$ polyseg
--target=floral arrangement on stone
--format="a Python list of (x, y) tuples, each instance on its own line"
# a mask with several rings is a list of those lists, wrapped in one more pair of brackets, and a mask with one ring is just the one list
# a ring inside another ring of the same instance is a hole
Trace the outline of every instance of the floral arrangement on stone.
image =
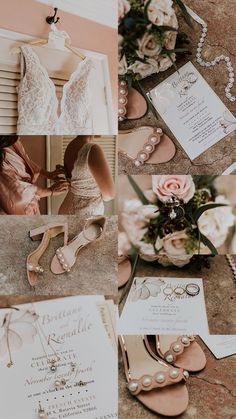
[(234, 226), (235, 218), (231, 205), (224, 195), (219, 195), (215, 186), (216, 176), (167, 175), (152, 176), (152, 189), (144, 192), (138, 187), (133, 178), (129, 176), (129, 180), (137, 194), (138, 198), (125, 201), (121, 219), (124, 231), (119, 234), (119, 254), (127, 255), (134, 253), (147, 261), (156, 261), (165, 266), (173, 265), (181, 267), (189, 263), (196, 254), (214, 255), (218, 254), (217, 249), (224, 244), (228, 236), (230, 227)]
[(121, 79), (125, 80), (130, 84), (135, 80), (140, 80), (154, 74), (165, 71), (175, 63), (178, 54), (182, 54), (189, 51), (183, 46), (187, 43), (187, 38), (185, 34), (179, 31), (179, 27), (175, 8), (176, 6), (180, 8), (187, 23), (192, 26), (191, 20), (185, 7), (181, 0), (118, 0), (119, 38), (119, 75)]

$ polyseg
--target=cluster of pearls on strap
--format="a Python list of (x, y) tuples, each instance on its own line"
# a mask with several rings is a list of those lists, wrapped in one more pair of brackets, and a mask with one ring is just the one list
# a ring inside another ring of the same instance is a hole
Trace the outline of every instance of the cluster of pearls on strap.
[(35, 265), (32, 263), (27, 263), (27, 270), (33, 272), (40, 273), (38, 274), (43, 274), (44, 270), (40, 265)]
[(214, 60), (210, 61), (204, 61), (202, 58), (202, 51), (207, 33), (208, 31), (208, 27), (206, 23), (202, 24), (201, 36), (199, 40), (196, 56), (196, 61), (203, 67), (214, 67), (214, 66), (222, 61), (224, 61), (226, 64), (228, 72), (228, 83), (225, 89), (225, 93), (226, 97), (227, 98), (232, 102), (236, 102), (236, 97), (231, 94), (231, 89), (233, 88), (235, 79), (234, 76), (234, 71), (231, 60), (228, 56), (222, 55), (215, 58)]
[[(152, 388), (164, 385), (167, 380), (168, 382), (168, 379), (174, 380), (180, 377), (181, 372), (178, 368), (173, 368), (169, 370), (168, 374), (164, 372), (159, 372), (153, 376), (147, 375), (143, 376), (140, 380), (131, 380), (127, 385), (130, 392), (134, 394), (135, 393), (140, 389), (141, 390), (148, 390)], [(186, 379), (189, 375), (187, 371), (184, 371), (183, 374)]]
[(118, 104), (118, 121), (121, 122), (125, 119), (126, 112), (127, 98), (128, 93), (127, 84), (124, 80), (121, 80), (119, 83), (119, 87)]
[(153, 134), (149, 137), (148, 141), (144, 144), (143, 149), (139, 152), (137, 156), (134, 160), (134, 165), (137, 167), (141, 166), (143, 164), (150, 158), (150, 154), (152, 154), (155, 149), (155, 147), (159, 144), (160, 140), (160, 136), (164, 135), (163, 134), (163, 132), (161, 128), (157, 128)]
[(70, 268), (69, 265), (65, 259), (64, 254), (63, 256), (62, 249), (60, 248), (56, 250), (56, 254), (59, 261), (63, 268), (66, 272), (70, 272)]
[(175, 355), (173, 355), (169, 350), (165, 356), (165, 360), (169, 363), (173, 363), (175, 361), (176, 357), (176, 355), (178, 355), (183, 352), (184, 348), (185, 347), (189, 346), (192, 340), (193, 342), (194, 338), (193, 336), (181, 336), (179, 343), (178, 341), (176, 342), (172, 345), (172, 349)]

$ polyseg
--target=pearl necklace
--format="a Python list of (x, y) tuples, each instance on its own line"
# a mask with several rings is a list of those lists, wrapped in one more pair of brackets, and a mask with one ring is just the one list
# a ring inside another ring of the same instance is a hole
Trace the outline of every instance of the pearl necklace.
[(197, 23), (201, 25), (202, 29), (201, 30), (201, 34), (198, 45), (196, 55), (196, 59), (197, 63), (204, 67), (208, 68), (213, 67), (218, 64), (222, 61), (225, 62), (228, 72), (228, 83), (225, 89), (225, 94), (226, 98), (232, 102), (236, 102), (236, 97), (232, 95), (231, 90), (233, 88), (235, 79), (234, 76), (234, 71), (230, 57), (223, 55), (218, 56), (211, 61), (205, 61), (202, 57), (202, 50), (204, 46), (205, 39), (208, 31), (208, 26), (205, 21), (198, 16), (192, 9), (185, 5), (186, 9), (189, 14)]
[(231, 90), (233, 88), (235, 79), (234, 76), (234, 71), (231, 60), (228, 56), (223, 55), (217, 56), (214, 60), (210, 61), (204, 61), (202, 58), (202, 50), (204, 46), (205, 39), (208, 31), (208, 27), (206, 23), (202, 24), (200, 25), (202, 25), (201, 36), (199, 40), (196, 56), (196, 61), (203, 67), (208, 67), (206, 68), (214, 67), (214, 66), (222, 61), (224, 61), (226, 64), (227, 69), (229, 74), (228, 75), (228, 83), (225, 89), (225, 94), (227, 99), (228, 99), (232, 102), (236, 102), (236, 97), (232, 95)]
[(236, 265), (231, 255), (227, 254), (226, 257), (228, 263), (231, 269), (233, 274), (233, 278), (236, 283)]

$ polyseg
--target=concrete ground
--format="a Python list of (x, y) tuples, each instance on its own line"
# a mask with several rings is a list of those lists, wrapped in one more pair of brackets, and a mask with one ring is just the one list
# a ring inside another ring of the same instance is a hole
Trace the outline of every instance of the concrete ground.
[[(168, 174), (172, 173), (185, 174), (220, 174), (236, 160), (236, 131), (227, 136), (192, 162), (191, 162), (161, 118), (159, 118), (157, 122), (152, 113), (149, 112), (146, 116), (139, 120), (133, 121), (126, 121), (120, 125), (120, 129), (127, 129), (137, 127), (144, 125), (160, 126), (175, 143), (177, 147), (177, 152), (174, 158), (170, 162), (157, 165), (145, 165), (140, 168), (135, 168), (132, 162), (128, 159), (120, 154), (119, 163), (119, 172), (133, 174)], [(236, 5), (235, 0), (227, 0), (222, 1), (218, 0), (189, 0), (185, 3), (191, 8), (203, 19), (208, 23), (209, 28), (203, 53), (205, 58), (213, 58), (218, 55), (224, 54), (230, 56), (236, 72), (236, 59), (235, 48), (236, 30), (234, 9)], [(199, 40), (199, 25), (194, 23), (194, 30), (190, 29), (181, 19), (181, 29), (188, 34), (190, 42), (189, 46), (192, 56), (185, 58), (181, 58), (177, 64), (180, 67), (188, 61), (192, 59), (198, 70), (221, 99), (232, 113), (235, 115), (235, 102), (231, 103), (225, 96), (224, 90), (228, 80), (228, 73), (223, 63), (212, 69), (203, 68), (194, 62), (195, 51)], [(146, 91), (150, 90), (175, 71), (173, 68), (163, 74), (150, 77), (142, 83)], [(236, 90), (234, 89), (234, 94), (236, 94)]]
[[(198, 277), (203, 279), (204, 294), (210, 334), (221, 334), (225, 335), (230, 334), (236, 335), (236, 283), (233, 277), (232, 272), (224, 255), (218, 255), (210, 259), (210, 268), (203, 268), (199, 270), (196, 264), (191, 263), (182, 268), (172, 267), (165, 268), (158, 264), (150, 263), (140, 260), (136, 269), (135, 276), (153, 276), (185, 278)], [(121, 288), (120, 295), (124, 292)], [(236, 256), (233, 257), (236, 263)], [(123, 298), (123, 305), (125, 300)]]
[(52, 239), (47, 250), (39, 262), (45, 269), (44, 274), (39, 276), (38, 284), (33, 288), (29, 285), (26, 274), (26, 259), (28, 254), (38, 247), (39, 242), (33, 241), (27, 236), (29, 230), (51, 222), (68, 222), (69, 226), (69, 239), (71, 239), (82, 230), (83, 225), (76, 216), (34, 216), (30, 217), (26, 216), (0, 216), (0, 258), (1, 262), (0, 271), (0, 295), (57, 295), (92, 294), (115, 295), (117, 292), (117, 218), (116, 216), (108, 217), (107, 229), (104, 237), (99, 241), (90, 244), (80, 251), (75, 264), (70, 273), (58, 275), (54, 275), (50, 269), (50, 264), (57, 248), (63, 245), (63, 236), (60, 235)]
[[(198, 342), (204, 350), (207, 360), (206, 368), (201, 372), (190, 375), (187, 384), (189, 395), (189, 404), (186, 412), (179, 417), (183, 419), (235, 419), (236, 415), (236, 378), (235, 374), (236, 368), (236, 356), (232, 356), (219, 360), (214, 357), (199, 338)], [(123, 367), (123, 363), (120, 354), (119, 361), (119, 419), (133, 419), (140, 418), (144, 419), (161, 418), (165, 417), (153, 413), (146, 408), (134, 397), (130, 394), (126, 387), (126, 382)]]

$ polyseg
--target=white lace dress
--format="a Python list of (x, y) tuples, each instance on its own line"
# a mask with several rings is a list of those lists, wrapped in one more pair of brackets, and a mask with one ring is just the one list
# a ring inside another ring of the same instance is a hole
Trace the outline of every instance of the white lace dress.
[(90, 151), (93, 145), (92, 143), (85, 143), (78, 152), (78, 155), (72, 171), (72, 175), (70, 180), (71, 186), (59, 210), (59, 214), (63, 214), (78, 215), (80, 219), (84, 219), (94, 215), (104, 215), (104, 206), (100, 190), (90, 170), (88, 163), (88, 159)]
[(21, 47), (21, 80), (17, 89), (18, 95), (18, 111), (17, 134), (20, 135), (90, 135), (93, 133), (89, 81), (89, 77), (93, 66), (92, 59), (86, 58), (79, 63), (77, 68), (63, 87), (62, 98), (59, 104), (56, 94), (56, 89), (46, 70), (41, 64), (38, 57), (30, 45), (25, 45)]

